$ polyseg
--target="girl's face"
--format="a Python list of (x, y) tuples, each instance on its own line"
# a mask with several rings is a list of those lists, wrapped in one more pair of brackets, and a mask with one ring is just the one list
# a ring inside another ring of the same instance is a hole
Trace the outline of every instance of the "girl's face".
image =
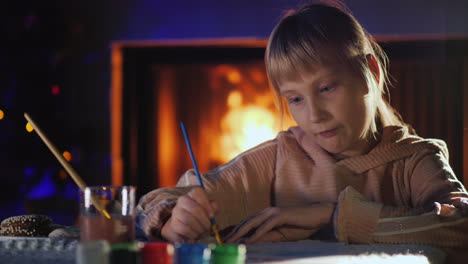
[(280, 84), (279, 92), (287, 101), (292, 115), (299, 126), (307, 133), (314, 138), (315, 142), (327, 151), (339, 158), (353, 156), (365, 153), (373, 143), (368, 141), (368, 133), (372, 118), (369, 105), (370, 95), (369, 90), (364, 80), (345, 67), (314, 67), (302, 74), (297, 79), (285, 81)]

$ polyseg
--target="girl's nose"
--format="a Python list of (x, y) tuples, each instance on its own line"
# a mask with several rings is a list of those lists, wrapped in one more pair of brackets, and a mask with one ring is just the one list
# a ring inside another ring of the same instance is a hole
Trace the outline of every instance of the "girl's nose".
[(316, 102), (309, 102), (308, 105), (308, 113), (309, 121), (313, 122), (314, 123), (319, 123), (325, 119), (326, 117), (326, 111)]

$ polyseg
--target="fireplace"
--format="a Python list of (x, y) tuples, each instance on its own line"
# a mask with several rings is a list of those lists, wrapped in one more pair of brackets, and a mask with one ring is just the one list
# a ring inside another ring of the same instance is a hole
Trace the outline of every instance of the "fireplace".
[[(179, 125), (180, 120), (184, 122), (188, 130), (200, 170), (204, 173), (227, 161), (242, 151), (275, 136), (279, 130), (294, 123), (287, 120), (282, 125), (273, 98), (270, 94), (263, 60), (266, 41), (253, 39), (224, 39), (162, 42), (117, 42), (112, 46), (111, 128), (112, 183), (116, 185), (129, 184), (138, 186), (138, 197), (157, 187), (173, 186), (181, 175), (192, 166)], [(464, 79), (463, 71), (467, 72), (467, 62), (466, 40), (415, 39), (407, 40), (380, 40), (391, 61), (390, 74), (397, 79), (391, 95), (392, 102), (409, 123), (413, 124), (419, 135), (444, 139), (448, 143), (451, 155), (451, 165), (462, 180), (463, 123), (463, 90), (467, 84)], [(454, 88), (446, 91), (447, 82)]]
[(132, 184), (138, 186), (140, 195), (154, 188), (175, 185), (181, 174), (192, 166), (179, 125), (180, 120), (184, 122), (190, 135), (196, 158), (201, 172), (206, 172), (231, 159), (241, 152), (275, 136), (280, 129), (291, 124), (288, 120), (282, 120), (276, 110), (274, 99), (270, 92), (263, 59), (264, 55), (265, 40), (226, 40), (159, 43), (116, 43), (113, 48), (112, 131), (113, 184)]

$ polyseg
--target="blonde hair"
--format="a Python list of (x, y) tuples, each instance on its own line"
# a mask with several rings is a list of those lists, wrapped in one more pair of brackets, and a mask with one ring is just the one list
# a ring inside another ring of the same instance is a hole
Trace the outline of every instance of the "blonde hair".
[[(412, 127), (405, 123), (399, 114), (388, 102), (385, 95), (388, 90), (389, 83), (387, 70), (388, 58), (382, 49), (372, 37), (368, 34), (354, 17), (342, 4), (335, 2), (335, 4), (323, 3), (309, 4), (295, 11), (289, 11), (274, 28), (269, 39), (265, 56), (265, 61), (268, 75), (281, 113), (287, 112), (286, 104), (279, 94), (279, 86), (282, 81), (296, 78), (313, 65), (327, 65), (339, 63), (346, 65), (357, 74), (361, 76), (369, 88), (370, 95), (375, 99), (370, 101), (370, 111), (374, 117), (368, 132), (373, 134), (377, 133), (380, 127), (394, 125), (407, 127), (410, 132), (414, 133)], [(373, 56), (377, 63), (380, 74), (378, 78), (374, 75), (368, 65), (369, 54)]]

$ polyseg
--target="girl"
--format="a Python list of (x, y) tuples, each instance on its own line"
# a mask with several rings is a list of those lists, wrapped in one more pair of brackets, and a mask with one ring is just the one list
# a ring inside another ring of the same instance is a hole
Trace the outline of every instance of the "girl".
[(205, 191), (199, 187), (193, 170), (187, 171), (180, 179), (176, 187), (156, 189), (141, 198), (139, 205), (141, 224), (149, 238), (180, 242), (197, 240), (209, 234), (211, 217), (215, 217), (221, 230), (236, 227), (224, 238), (226, 242), (260, 242), (291, 241), (322, 236), (329, 229), (338, 241), (353, 243), (421, 243), (454, 249), (468, 247), (468, 196), (462, 184), (458, 181), (448, 163), (448, 152), (444, 141), (419, 138), (384, 98), (387, 80), (386, 57), (380, 48), (350, 13), (340, 7), (323, 4), (312, 4), (290, 13), (280, 21), (270, 36), (265, 56), (267, 71), (275, 93), (280, 99), (282, 110), (286, 103), (298, 126), (279, 133), (276, 138), (261, 144), (241, 154), (231, 161), (204, 175)]

